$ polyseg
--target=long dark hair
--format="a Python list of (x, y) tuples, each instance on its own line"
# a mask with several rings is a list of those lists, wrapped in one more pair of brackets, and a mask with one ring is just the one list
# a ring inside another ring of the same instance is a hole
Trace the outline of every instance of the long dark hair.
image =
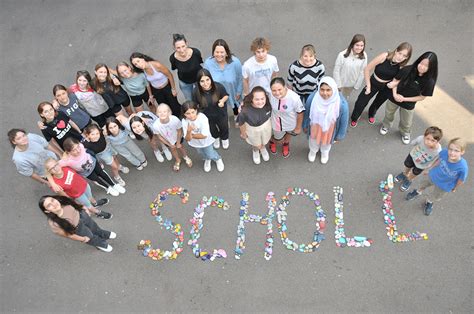
[(121, 88), (121, 87), (114, 84), (111, 77), (109, 69), (106, 64), (102, 63), (100, 63), (95, 66), (95, 71), (96, 71), (101, 68), (105, 67), (107, 74), (106, 81), (104, 82), (100, 82), (96, 75), (94, 77), (92, 81), (92, 86), (95, 91), (100, 94), (104, 94), (107, 88), (111, 89), (115, 94), (119, 92)]
[[(213, 103), (217, 103), (219, 94), (218, 96), (216, 89), (216, 85), (214, 81), (210, 72), (206, 69), (202, 68), (197, 73), (197, 87), (195, 90), (196, 97), (200, 107), (205, 108), (212, 104), (207, 104), (207, 100), (204, 94), (206, 93), (210, 93), (211, 94), (211, 98)], [(201, 78), (203, 77), (206, 76), (210, 78), (211, 82), (210, 90), (206, 91), (203, 89), (200, 83)]]
[(269, 105), (270, 103), (269, 97), (265, 89), (260, 86), (255, 86), (248, 95), (245, 96), (243, 100), (243, 107), (247, 107), (252, 106), (253, 97), (256, 92), (262, 92), (265, 94), (266, 102), (265, 106)]
[(132, 67), (135, 72), (139, 73), (143, 73), (144, 71), (134, 66), (132, 60), (135, 58), (139, 58), (143, 59), (148, 62), (152, 61), (156, 61), (153, 58), (147, 55), (137, 52), (133, 52), (130, 57), (129, 60)]
[(231, 62), (232, 64), (232, 55), (233, 55), (227, 43), (224, 39), (216, 39), (212, 46), (212, 51), (211, 55), (213, 58), (214, 52), (217, 46), (221, 46), (225, 49), (226, 53), (226, 63), (230, 64)]
[[(130, 118), (129, 123), (130, 129), (131, 131), (135, 136), (137, 140), (143, 140), (144, 138), (143, 136), (134, 132), (132, 126), (133, 122), (138, 122), (142, 123), (146, 134), (147, 134), (151, 141), (154, 135), (154, 133), (153, 132), (143, 120), (142, 118), (138, 116), (133, 116), (135, 117)], [(147, 117), (145, 114), (144, 117)]]
[(420, 63), (425, 59), (429, 59), (428, 70), (424, 75), (428, 80), (433, 80), (433, 83), (436, 84), (438, 73), (438, 64), (437, 55), (433, 52), (429, 51), (424, 53), (419, 57), (416, 60), (412, 65), (410, 71), (406, 76), (401, 79), (400, 86), (406, 86), (409, 82), (413, 82), (419, 75), (418, 68), (418, 64)]
[(197, 111), (199, 114), (199, 108), (198, 104), (191, 100), (188, 100), (184, 102), (181, 107), (182, 112), (183, 116), (189, 109), (193, 109)]
[(105, 126), (106, 133), (108, 136), (112, 136), (112, 135), (109, 130), (109, 125), (112, 123), (116, 123), (120, 130), (125, 130), (125, 128), (118, 119), (115, 118), (117, 117), (109, 117), (106, 119)]
[(76, 72), (76, 77), (75, 81), (76, 85), (77, 83), (78, 78), (82, 76), (88, 81), (88, 84), (90, 87), (92, 79), (90, 73), (86, 70), (80, 70)]
[(65, 196), (53, 195), (45, 195), (40, 198), (39, 203), (39, 207), (44, 214), (51, 220), (57, 224), (68, 234), (75, 234), (77, 228), (71, 224), (68, 220), (60, 218), (56, 214), (49, 212), (45, 212), (48, 210), (44, 206), (44, 202), (46, 198), (53, 198), (57, 200), (61, 205), (61, 206), (65, 206), (69, 205), (79, 212), (83, 211), (83, 206), (77, 203), (73, 200)]
[(346, 58), (350, 55), (351, 51), (356, 43), (361, 41), (364, 43), (364, 47), (362, 51), (358, 54), (358, 58), (361, 59), (365, 59), (364, 50), (365, 52), (366, 41), (365, 36), (362, 34), (355, 34), (352, 39), (344, 55), (343, 54), (344, 58)]

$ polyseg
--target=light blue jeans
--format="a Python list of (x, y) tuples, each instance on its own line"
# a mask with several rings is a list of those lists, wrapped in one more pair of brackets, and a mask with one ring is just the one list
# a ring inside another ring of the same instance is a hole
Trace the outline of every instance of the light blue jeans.
[(197, 152), (200, 154), (204, 161), (205, 160), (211, 160), (216, 161), (220, 159), (221, 159), (221, 157), (214, 148), (212, 143), (210, 146), (204, 147), (196, 148)]
[(146, 159), (144, 154), (142, 150), (129, 138), (128, 138), (126, 142), (122, 144), (116, 145), (112, 144), (112, 148), (118, 153), (125, 158), (133, 165), (136, 167), (140, 166)]
[(91, 188), (89, 184), (88, 183), (85, 192), (77, 198), (74, 200), (87, 208), (93, 207), (90, 201), (90, 200), (93, 196), (92, 195)]
[(195, 83), (190, 84), (188, 83), (182, 82), (184, 81), (179, 80), (179, 85), (180, 89), (184, 96), (185, 100), (192, 100), (192, 94), (193, 90), (196, 85)]

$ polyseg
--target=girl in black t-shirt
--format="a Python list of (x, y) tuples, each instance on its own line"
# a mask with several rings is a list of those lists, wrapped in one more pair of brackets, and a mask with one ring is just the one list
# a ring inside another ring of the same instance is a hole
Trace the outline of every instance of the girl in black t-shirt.
[(114, 177), (114, 180), (122, 186), (125, 186), (126, 184), (119, 174), (119, 171), (125, 174), (129, 172), (129, 168), (121, 165), (121, 164), (117, 157), (117, 153), (111, 149), (110, 145), (107, 141), (103, 133), (103, 131), (99, 126), (95, 124), (91, 124), (85, 128), (84, 133), (86, 140), (83, 144), (85, 148), (90, 150), (95, 153), (96, 157), (106, 164), (110, 166)]
[(199, 106), (200, 111), (206, 115), (209, 121), (211, 135), (217, 140), (214, 143), (214, 148), (218, 149), (220, 146), (220, 138), (222, 141), (222, 145), (224, 149), (228, 149), (229, 145), (229, 129), (227, 108), (225, 104), (229, 96), (223, 85), (214, 81), (210, 73), (207, 69), (200, 69), (197, 74), (197, 78), (198, 86), (193, 91), (193, 101), (197, 103)]
[(386, 89), (381, 93), (379, 93), (380, 97), (391, 100), (387, 103), (384, 120), (380, 132), (383, 136), (387, 133), (393, 122), (396, 111), (400, 108), (400, 121), (399, 128), (402, 135), (402, 141), (405, 145), (410, 143), (410, 136), (413, 117), (413, 111), (417, 102), (433, 95), (434, 88), (437, 80), (438, 70), (438, 66), (437, 55), (433, 52), (428, 51), (422, 54), (413, 64), (402, 69), (392, 81), (388, 84)]
[(53, 145), (59, 145), (60, 148), (63, 149), (63, 143), (66, 138), (72, 137), (80, 141), (83, 139), (79, 128), (65, 113), (55, 110), (53, 106), (50, 102), (42, 102), (38, 105), (37, 110), (42, 120), (38, 125), (40, 128), (42, 133), (48, 142), (49, 142)]
[(122, 106), (130, 116), (133, 112), (130, 106), (130, 99), (128, 95), (122, 87), (120, 81), (116, 77), (112, 77), (107, 66), (102, 63), (100, 63), (95, 66), (95, 76), (92, 81), (92, 86), (95, 91), (103, 97), (112, 112), (116, 115), (123, 114)]

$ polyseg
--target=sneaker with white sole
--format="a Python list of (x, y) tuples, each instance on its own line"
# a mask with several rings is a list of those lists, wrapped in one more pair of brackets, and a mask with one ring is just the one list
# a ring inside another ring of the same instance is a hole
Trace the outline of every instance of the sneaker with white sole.
[(204, 171), (206, 172), (210, 172), (211, 168), (211, 160), (207, 159), (209, 160), (205, 160), (204, 163)]
[(329, 153), (325, 153), (321, 152), (321, 163), (323, 164), (327, 164), (327, 163), (329, 159)]
[(118, 196), (120, 193), (111, 186), (110, 185), (107, 189), (107, 194), (109, 194), (113, 196)]
[(95, 217), (101, 218), (107, 220), (112, 218), (113, 216), (113, 214), (103, 211), (101, 211), (95, 215), (97, 216)]
[(269, 161), (269, 159), (270, 157), (268, 152), (265, 146), (264, 147), (260, 149), (260, 152), (262, 156), (262, 159), (265, 161)]
[(122, 186), (118, 184), (116, 184), (113, 186), (113, 190), (114, 189), (120, 193), (120, 194), (124, 194), (126, 191), (126, 189)]
[(222, 140), (222, 145), (223, 149), (227, 150), (229, 147), (229, 141), (228, 139), (226, 140)]
[(162, 163), (163, 161), (164, 163), (164, 158), (162, 154), (159, 150), (155, 151), (154, 150), (154, 154), (158, 162)]
[(118, 177), (114, 177), (114, 179), (119, 185), (124, 186), (126, 185), (125, 181), (119, 176)]
[(110, 252), (114, 249), (113, 248), (109, 243), (106, 248), (104, 248), (97, 246), (96, 248), (104, 252)]
[(260, 158), (260, 152), (257, 150), (252, 150), (253, 162), (258, 165), (258, 163), (259, 165), (261, 161)]
[(216, 138), (213, 144), (213, 146), (215, 149), (219, 149), (220, 147), (220, 138)]
[(105, 205), (109, 203), (109, 199), (107, 198), (103, 198), (98, 200), (97, 199), (96, 203), (92, 203), (92, 205), (96, 208), (98, 208)]
[(135, 168), (138, 169), (136, 170), (142, 171), (144, 167), (143, 168), (143, 164), (141, 164)]
[(220, 172), (224, 171), (224, 164), (222, 159), (220, 159), (216, 161), (217, 170)]
[(115, 232), (111, 231), (110, 232), (109, 239), (115, 239), (117, 236)]
[(381, 135), (386, 135), (388, 132), (388, 128), (387, 128), (383, 125), (382, 125), (379, 131)]
[(168, 161), (172, 160), (173, 157), (170, 150), (166, 147), (163, 147), (163, 152), (165, 156)]
[(125, 166), (121, 165), (120, 164), (119, 171), (125, 174), (129, 173), (129, 168)]
[(410, 134), (406, 134), (401, 136), (401, 141), (402, 139), (403, 144), (407, 145), (410, 144), (410, 139), (411, 141)]
[(308, 154), (308, 158), (309, 162), (314, 162), (316, 158), (317, 153), (313, 151), (310, 150)]

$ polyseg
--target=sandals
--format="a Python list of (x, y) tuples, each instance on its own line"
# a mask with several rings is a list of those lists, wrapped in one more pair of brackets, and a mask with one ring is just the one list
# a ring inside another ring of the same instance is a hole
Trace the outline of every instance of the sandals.
[(183, 157), (187, 166), (190, 168), (191, 168), (193, 164), (191, 159), (187, 156)]
[(177, 172), (181, 169), (180, 168), (181, 161), (176, 161), (173, 167), (173, 169), (176, 173)]

